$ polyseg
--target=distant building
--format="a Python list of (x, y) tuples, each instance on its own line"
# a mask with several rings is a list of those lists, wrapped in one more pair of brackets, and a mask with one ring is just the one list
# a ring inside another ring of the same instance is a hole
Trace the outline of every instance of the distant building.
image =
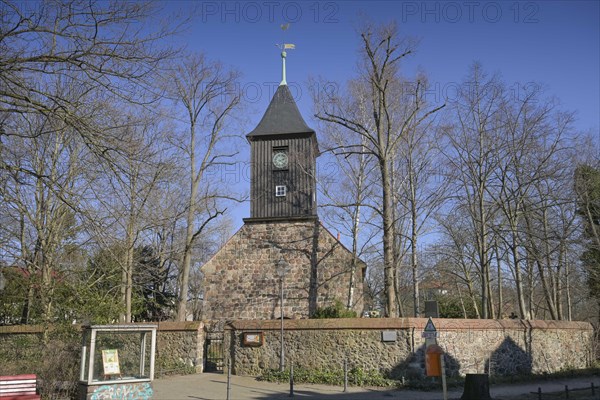
[(366, 265), (360, 260), (353, 261), (352, 253), (320, 223), (317, 212), (316, 189), (316, 160), (319, 150), (315, 131), (307, 126), (299, 111), (286, 83), (284, 77), (258, 126), (246, 136), (251, 146), (251, 216), (244, 220), (244, 225), (202, 268), (205, 278), (204, 288), (203, 319), (271, 319), (280, 317), (280, 285), (283, 280), (284, 296), (283, 310), (286, 318), (301, 318), (310, 316), (317, 308), (331, 305), (336, 301), (347, 302), (352, 273), (354, 269), (354, 310), (360, 315), (363, 308), (363, 282)]

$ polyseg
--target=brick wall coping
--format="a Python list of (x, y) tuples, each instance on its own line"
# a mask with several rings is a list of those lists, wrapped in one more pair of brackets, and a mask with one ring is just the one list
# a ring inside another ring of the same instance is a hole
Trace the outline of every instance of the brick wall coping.
[[(284, 328), (288, 330), (359, 330), (409, 329), (423, 330), (427, 322), (426, 318), (345, 318), (340, 319), (312, 319), (284, 320)], [(527, 320), (512, 319), (498, 320), (466, 319), (434, 319), (433, 323), (439, 331), (460, 330), (472, 330), (476, 329), (497, 330), (513, 329), (517, 330), (530, 329), (545, 329), (578, 330), (593, 331), (593, 327), (589, 322), (575, 321)], [(279, 330), (281, 325), (279, 320), (237, 320), (228, 323), (224, 328), (231, 330)], [(200, 321), (188, 322), (174, 322), (167, 321), (158, 323), (158, 331), (197, 331), (203, 328), (204, 324)], [(14, 326), (0, 326), (0, 334), (28, 334), (43, 333), (45, 328), (41, 325), (16, 325)]]
[(27, 334), (44, 333), (44, 327), (40, 325), (16, 325), (12, 326), (0, 326), (0, 334)]
[[(158, 325), (158, 332), (173, 331), (197, 331), (203, 328), (203, 323), (199, 321), (195, 321), (191, 322), (187, 321), (183, 322), (179, 322), (163, 321), (164, 322), (152, 323)], [(16, 325), (12, 326), (0, 326), (0, 334), (29, 334), (44, 333), (44, 326), (40, 325)], [(121, 325), (148, 325), (148, 323), (133, 323), (131, 324), (118, 324)], [(77, 329), (81, 329), (83, 325), (73, 325)], [(54, 329), (51, 325), (49, 329)]]
[[(424, 330), (428, 318), (342, 318), (340, 319), (310, 319), (284, 320), (284, 329), (289, 330), (358, 330), (407, 329)], [(433, 322), (437, 330), (443, 331), (478, 330), (510, 330), (543, 329), (548, 330), (557, 329), (566, 330), (593, 331), (593, 327), (589, 322), (573, 321), (531, 320), (508, 319), (498, 320), (468, 319), (439, 319), (434, 318)], [(228, 323), (224, 329), (245, 331), (256, 330), (277, 330), (281, 328), (281, 320), (236, 320)]]
[(197, 331), (203, 329), (204, 325), (203, 322), (197, 321), (171, 322), (173, 321), (164, 321), (158, 323), (158, 331)]

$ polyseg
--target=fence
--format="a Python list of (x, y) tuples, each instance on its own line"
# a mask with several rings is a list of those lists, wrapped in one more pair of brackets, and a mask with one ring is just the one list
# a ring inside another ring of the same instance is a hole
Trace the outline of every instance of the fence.
[(538, 400), (551, 399), (560, 399), (558, 398), (570, 399), (571, 398), (570, 394), (573, 392), (590, 391), (592, 396), (595, 396), (596, 392), (598, 388), (597, 388), (592, 381), (589, 387), (577, 388), (570, 388), (566, 384), (564, 392), (552, 392), (544, 394), (541, 387), (538, 387), (538, 392), (531, 392), (531, 394), (537, 394)]
[(224, 343), (224, 336), (223, 332), (211, 332), (206, 335), (204, 352), (206, 356), (206, 361), (204, 367), (204, 372), (218, 372), (222, 373), (224, 369), (225, 358)]

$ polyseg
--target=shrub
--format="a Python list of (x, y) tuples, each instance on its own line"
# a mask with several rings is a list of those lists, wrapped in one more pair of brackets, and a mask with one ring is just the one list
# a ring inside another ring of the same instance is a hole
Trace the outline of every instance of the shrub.
[(337, 318), (356, 318), (357, 316), (355, 311), (346, 309), (342, 302), (335, 300), (334, 304), (329, 306), (317, 308), (312, 318), (316, 319)]

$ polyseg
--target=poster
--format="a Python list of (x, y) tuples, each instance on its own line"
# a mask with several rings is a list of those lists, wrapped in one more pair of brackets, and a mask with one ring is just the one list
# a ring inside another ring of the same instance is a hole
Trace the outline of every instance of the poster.
[(120, 374), (120, 371), (118, 355), (118, 350), (114, 349), (108, 349), (106, 350), (102, 350), (102, 358), (104, 371), (104, 375), (115, 375)]

